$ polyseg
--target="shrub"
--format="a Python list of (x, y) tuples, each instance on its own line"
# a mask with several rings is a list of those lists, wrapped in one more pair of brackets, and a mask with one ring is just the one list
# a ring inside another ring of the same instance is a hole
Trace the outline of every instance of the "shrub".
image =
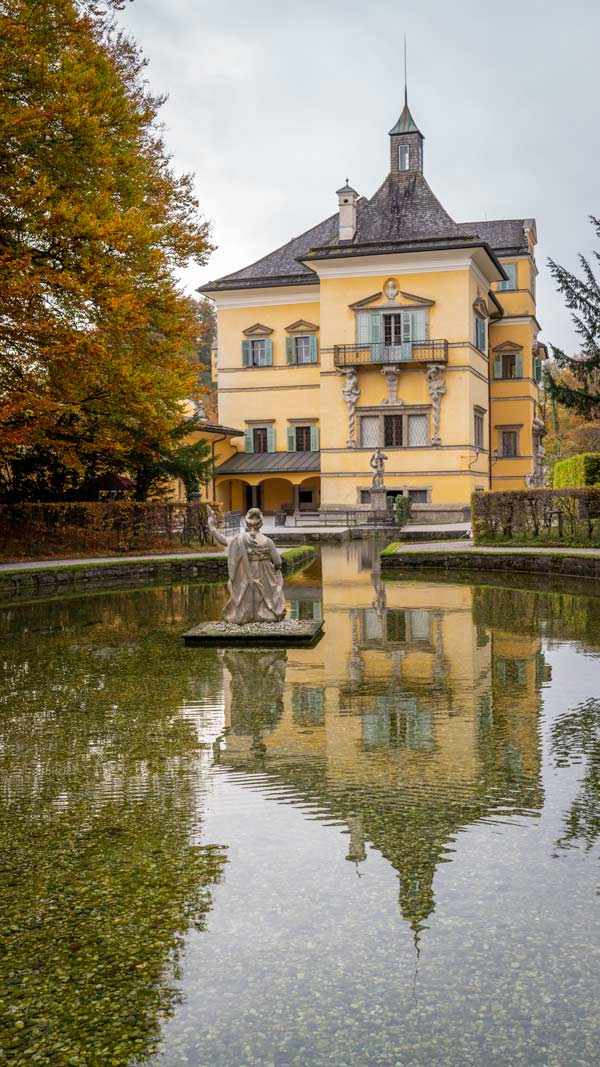
[(584, 453), (559, 461), (555, 464), (553, 484), (555, 489), (576, 488), (600, 484), (600, 453)]
[(569, 543), (600, 544), (600, 487), (588, 487), (577, 489), (547, 489), (515, 490), (473, 493), (472, 514), (473, 537), (476, 542), (503, 541), (532, 541), (536, 543), (552, 542)]
[(84, 553), (163, 549), (190, 543), (206, 544), (212, 541), (208, 531), (206, 505), (198, 503), (187, 504), (145, 503), (122, 501), (54, 504), (29, 503), (0, 505), (0, 554), (4, 556), (50, 556), (68, 553)]

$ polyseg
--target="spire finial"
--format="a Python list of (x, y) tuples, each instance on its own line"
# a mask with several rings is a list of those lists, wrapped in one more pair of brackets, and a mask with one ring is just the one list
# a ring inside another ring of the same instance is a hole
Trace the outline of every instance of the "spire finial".
[(406, 33), (404, 33), (404, 102), (406, 108), (407, 106), (407, 48)]

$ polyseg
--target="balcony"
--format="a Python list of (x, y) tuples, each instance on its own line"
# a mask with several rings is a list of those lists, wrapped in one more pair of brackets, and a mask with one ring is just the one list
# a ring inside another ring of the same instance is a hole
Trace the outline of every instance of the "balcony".
[(387, 345), (383, 342), (349, 345), (340, 345), (334, 346), (334, 366), (343, 368), (357, 366), (396, 364), (405, 364), (414, 365), (424, 363), (448, 363), (448, 342), (445, 338), (436, 340), (418, 341), (396, 345)]

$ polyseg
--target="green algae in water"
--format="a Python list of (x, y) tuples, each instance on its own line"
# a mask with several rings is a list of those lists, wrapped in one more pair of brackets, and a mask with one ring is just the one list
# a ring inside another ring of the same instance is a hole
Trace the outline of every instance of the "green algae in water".
[(572, 593), (569, 583), (511, 589), (506, 582), (381, 581), (370, 545), (323, 546), (322, 584), (314, 568), (289, 584), (288, 592), (301, 618), (324, 600), (325, 638), (311, 651), (183, 650), (179, 635), (190, 625), (219, 614), (223, 589), (192, 585), (12, 607), (2, 615), (0, 734), (3, 956), (0, 960), (3, 1064), (79, 1064), (85, 1067), (208, 1067), (342, 1065), (589, 1067), (596, 1062), (600, 968), (598, 905), (600, 597)]

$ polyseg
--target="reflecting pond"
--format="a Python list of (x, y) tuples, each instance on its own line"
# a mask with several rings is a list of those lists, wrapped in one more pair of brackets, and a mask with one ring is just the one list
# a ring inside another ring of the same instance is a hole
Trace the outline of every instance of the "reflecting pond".
[(226, 597), (224, 585), (191, 584), (6, 605), (0, 608), (1, 926), (0, 1063), (85, 1067), (322, 1067), (467, 1067), (591, 1067), (598, 1062), (600, 977), (600, 593), (591, 585), (506, 578), (383, 580), (372, 543), (323, 546), (320, 559), (286, 583), (292, 616), (325, 619), (325, 636), (314, 649), (248, 651), (183, 648), (179, 634), (201, 620), (217, 617)]

